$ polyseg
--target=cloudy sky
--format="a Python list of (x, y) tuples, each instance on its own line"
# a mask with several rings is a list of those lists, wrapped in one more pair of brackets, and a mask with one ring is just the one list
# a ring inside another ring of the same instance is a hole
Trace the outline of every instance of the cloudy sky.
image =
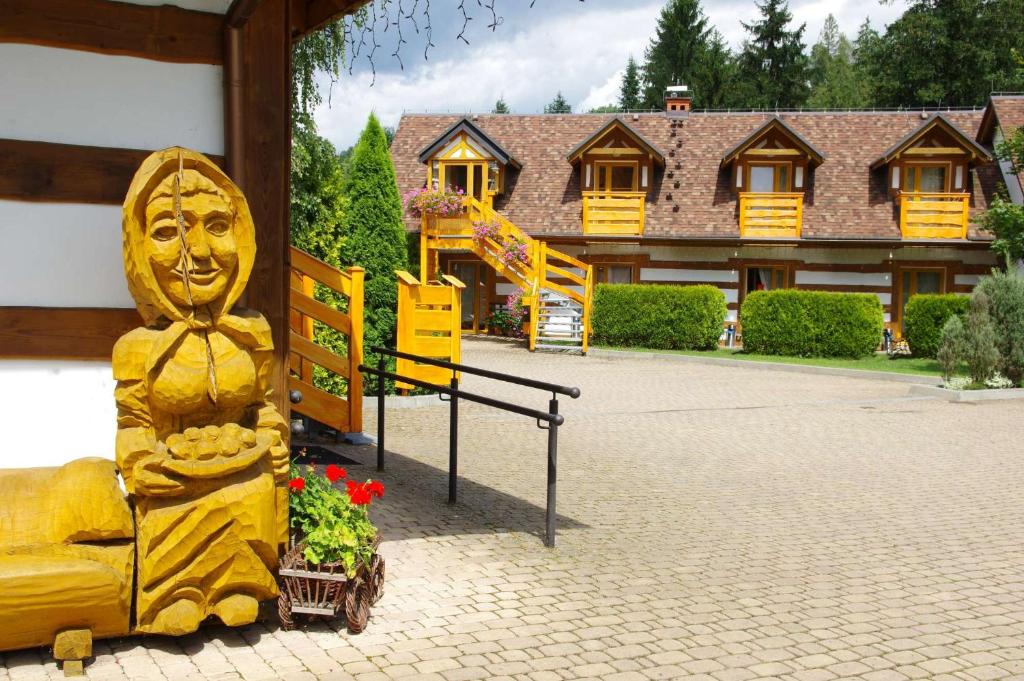
[[(641, 59), (665, 0), (537, 0), (531, 9), (529, 0), (494, 0), (501, 25), (490, 31), (491, 14), (475, 0), (464, 0), (471, 19), (465, 33), (468, 45), (456, 38), (463, 24), (457, 0), (431, 0), (432, 46), (426, 61), (423, 54), (426, 43), (422, 10), (427, 0), (401, 0), (402, 11), (408, 15), (415, 2), (419, 35), (409, 20), (402, 21), (404, 44), (399, 53), (405, 69), (393, 55), (397, 42), (395, 27), (378, 20), (374, 75), (364, 53), (353, 61), (351, 74), (345, 72), (333, 86), (324, 81), (324, 91), (330, 90), (330, 99), (315, 113), (319, 131), (340, 149), (353, 145), (369, 113), (374, 110), (385, 125), (397, 126), (402, 112), (489, 112), (498, 98), (503, 97), (514, 113), (538, 113), (560, 90), (577, 111), (615, 102), (624, 66), (629, 54)], [(834, 13), (843, 31), (852, 37), (866, 17), (879, 30), (899, 15), (905, 7), (904, 0), (883, 4), (876, 0), (789, 0), (795, 24), (806, 23), (805, 43), (815, 43), (826, 15)], [(733, 48), (738, 48), (746, 35), (740, 21), (750, 21), (758, 14), (753, 0), (704, 0), (705, 13)], [(390, 0), (393, 14), (399, 0)]]

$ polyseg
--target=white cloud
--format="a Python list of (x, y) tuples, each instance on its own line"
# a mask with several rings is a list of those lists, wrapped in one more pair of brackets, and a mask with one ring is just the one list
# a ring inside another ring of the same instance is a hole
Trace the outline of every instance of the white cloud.
[[(372, 87), (372, 74), (359, 64), (353, 75), (345, 74), (333, 87), (331, 106), (323, 105), (314, 113), (320, 132), (340, 149), (353, 145), (371, 110), (387, 125), (397, 125), (402, 112), (462, 113), (490, 111), (498, 97), (503, 97), (515, 113), (538, 113), (560, 90), (577, 112), (616, 102), (622, 71), (629, 54), (641, 59), (665, 0), (645, 0), (632, 3), (628, 10), (610, 5), (574, 2), (571, 10), (561, 5), (545, 14), (540, 4), (524, 20), (475, 37), (471, 46), (446, 49), (434, 59), (403, 71), (381, 68)], [(867, 14), (879, 31), (904, 11), (905, 0), (884, 4), (851, 0), (791, 0), (790, 7), (796, 23), (806, 22), (805, 42), (813, 45), (829, 12), (836, 16), (842, 31), (853, 37)], [(740, 46), (745, 34), (740, 21), (752, 21), (758, 15), (753, 0), (705, 0), (705, 13), (735, 50)]]
[[(502, 35), (500, 27), (489, 44), (480, 39), (455, 58), (429, 62), (401, 73), (380, 73), (371, 89), (372, 76), (367, 71), (345, 76), (333, 87), (332, 106), (323, 105), (315, 114), (320, 133), (341, 149), (353, 143), (371, 110), (387, 125), (396, 125), (403, 110), (411, 112), (449, 112), (490, 111), (500, 95), (516, 113), (536, 113), (560, 91), (576, 109), (614, 102), (617, 97), (616, 73), (621, 70), (630, 52), (639, 57), (653, 30), (662, 1), (658, 0), (627, 9), (586, 10), (585, 4), (573, 15), (561, 15), (518, 32)], [(619, 30), (609, 31), (608, 26), (616, 26)]]

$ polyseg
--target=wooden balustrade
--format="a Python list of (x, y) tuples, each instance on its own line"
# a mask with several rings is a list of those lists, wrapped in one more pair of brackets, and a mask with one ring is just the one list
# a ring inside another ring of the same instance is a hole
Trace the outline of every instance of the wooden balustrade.
[[(362, 377), (358, 369), (363, 359), (363, 299), (364, 269), (355, 266), (343, 272), (291, 246), (290, 335), (290, 367), (289, 388), (303, 392), (303, 401), (292, 406), (292, 410), (329, 426), (341, 433), (362, 432)], [(319, 366), (345, 379), (347, 386), (346, 397), (338, 397), (313, 385), (314, 366)], [(347, 353), (343, 356), (314, 342), (316, 322), (328, 326), (347, 338)], [(347, 309), (343, 312), (317, 300), (314, 296), (317, 283), (347, 298)]]
[(803, 194), (798, 192), (787, 193), (779, 192), (741, 192), (739, 199), (739, 221), (741, 238), (773, 237), (778, 238), (799, 238), (801, 234), (802, 222)]
[(582, 221), (584, 234), (617, 235), (642, 235), (644, 230), (646, 192), (616, 192), (586, 191), (581, 194), (583, 198)]
[(906, 239), (966, 239), (969, 222), (969, 193), (936, 193), (902, 192), (898, 196), (900, 208), (900, 227), (902, 237)]

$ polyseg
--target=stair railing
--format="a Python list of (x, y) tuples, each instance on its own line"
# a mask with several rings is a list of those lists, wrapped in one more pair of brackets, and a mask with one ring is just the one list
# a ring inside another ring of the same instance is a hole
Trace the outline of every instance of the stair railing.
[[(292, 374), (289, 378), (289, 390), (299, 390), (303, 396), (301, 403), (293, 405), (293, 410), (336, 429), (340, 433), (362, 432), (363, 377), (358, 369), (363, 360), (363, 334), (364, 270), (360, 266), (341, 271), (295, 247), (291, 247), (289, 363)], [(342, 377), (347, 382), (347, 394), (344, 399), (313, 386), (313, 366), (318, 366)], [(346, 356), (341, 356), (315, 342), (314, 325), (317, 321), (347, 337)], [(313, 295), (316, 283), (329, 288), (347, 299), (347, 309), (344, 313), (315, 299)]]

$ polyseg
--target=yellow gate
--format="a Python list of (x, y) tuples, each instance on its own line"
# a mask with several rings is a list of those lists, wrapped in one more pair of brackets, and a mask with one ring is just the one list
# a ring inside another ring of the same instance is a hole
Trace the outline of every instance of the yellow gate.
[[(406, 271), (397, 270), (399, 285), (397, 351), (458, 363), (460, 359), (461, 327), (461, 291), (466, 287), (460, 280), (448, 275), (442, 275), (443, 282), (430, 282), (422, 283)], [(450, 370), (398, 358), (396, 373), (432, 383), (447, 385), (452, 375)], [(396, 388), (408, 390), (415, 386), (396, 381)]]

